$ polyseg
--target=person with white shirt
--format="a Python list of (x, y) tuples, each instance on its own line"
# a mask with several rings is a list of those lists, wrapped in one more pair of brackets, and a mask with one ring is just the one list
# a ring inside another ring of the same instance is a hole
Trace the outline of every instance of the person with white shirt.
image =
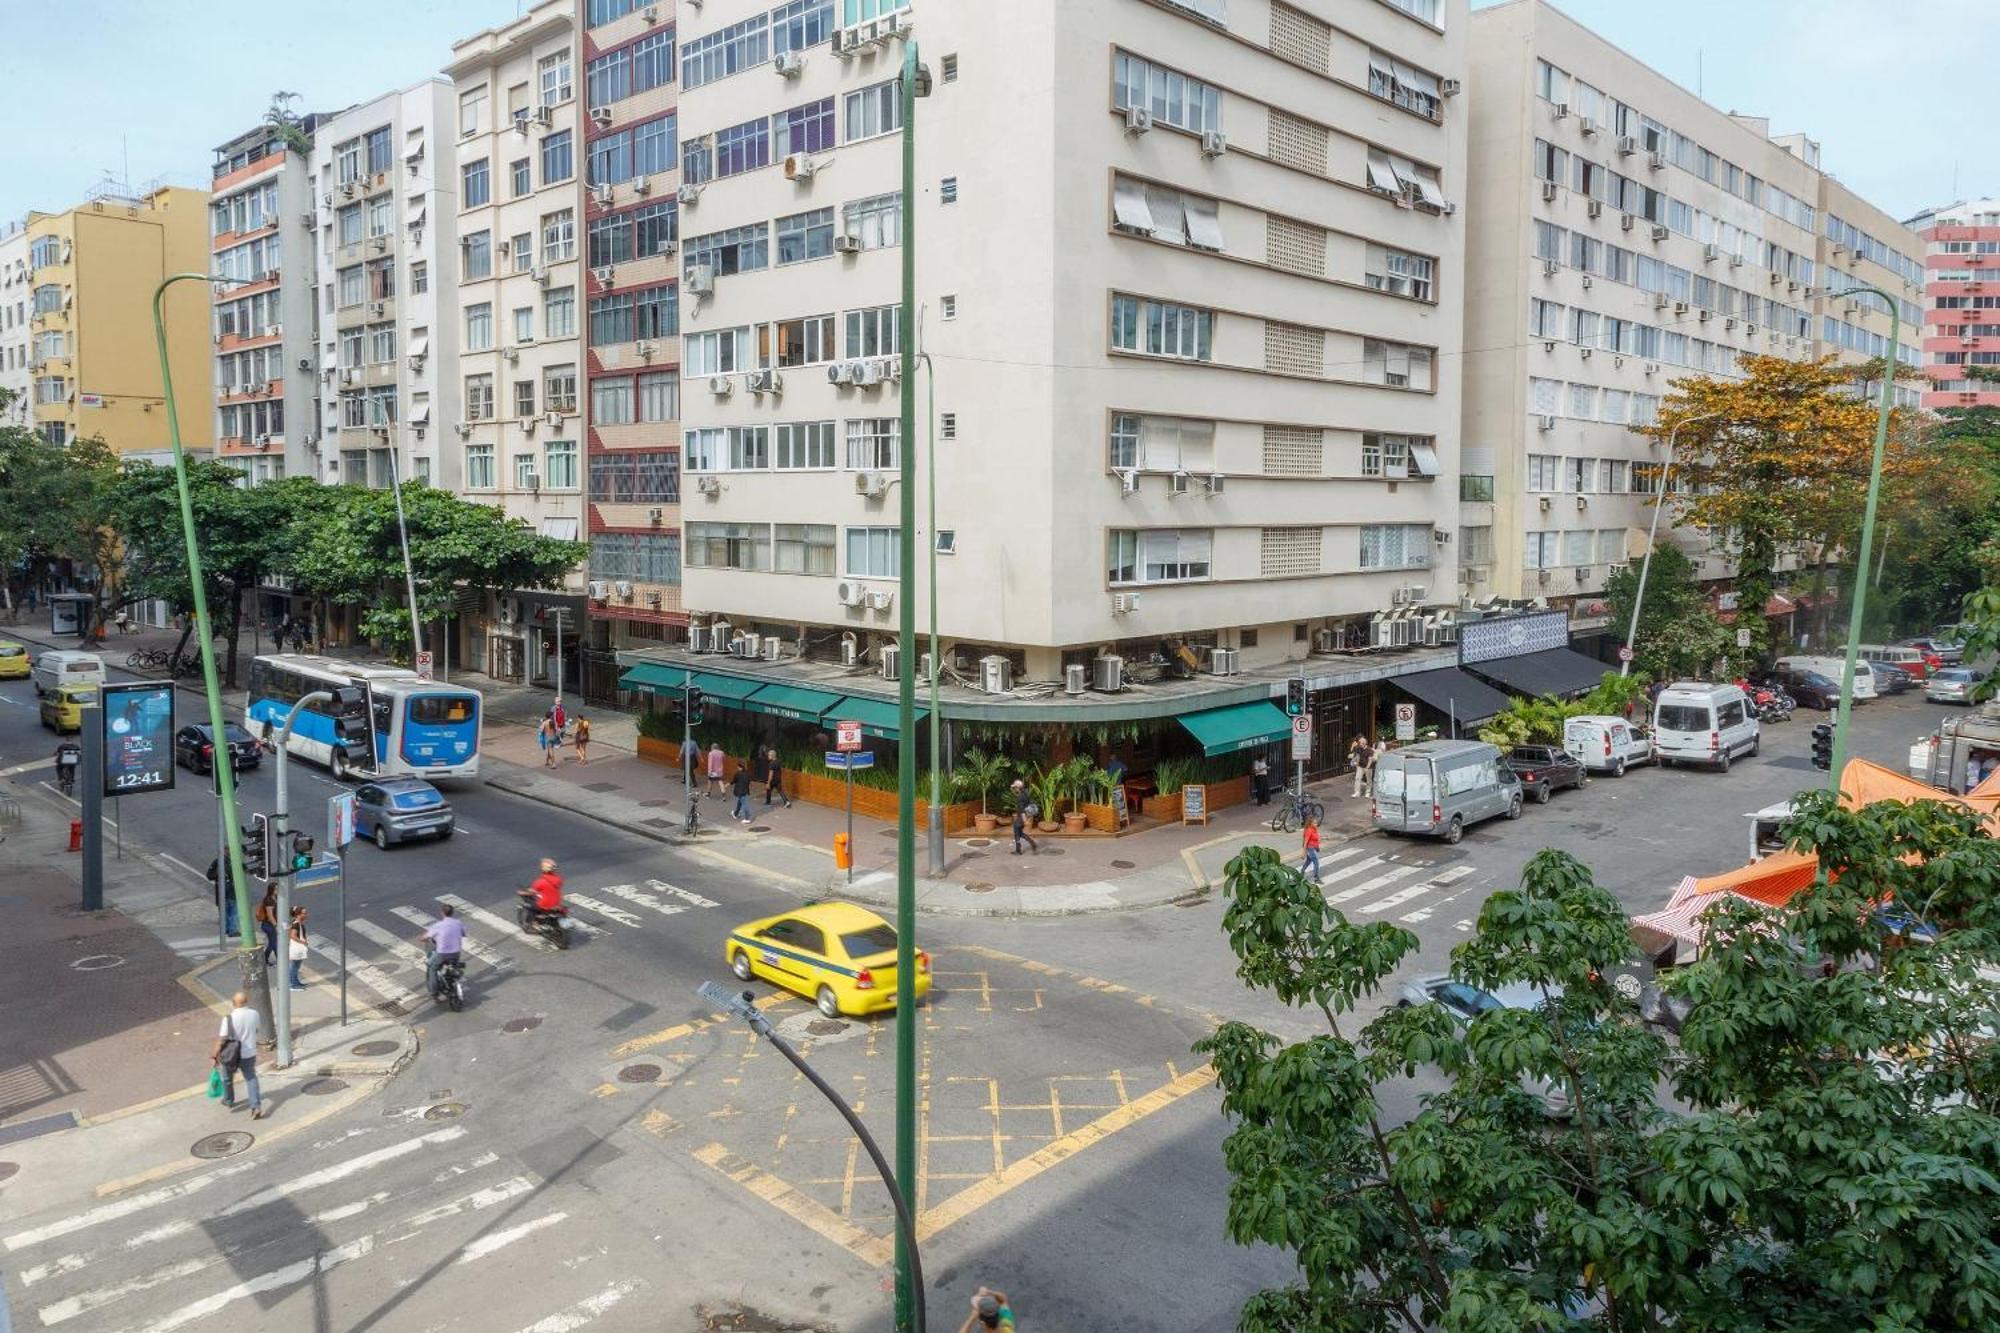
[[(253, 1119), (262, 1119), (266, 1115), (256, 1068), (258, 1041), (261, 1029), (261, 1020), (256, 1010), (250, 1006), (247, 992), (237, 991), (232, 998), (232, 1009), (224, 1018), (211, 1055), (212, 1062), (223, 1071), (224, 1083), (223, 1106), (234, 1110), (234, 1078), (239, 1069), (243, 1076)], [(232, 1059), (224, 1060), (225, 1044), (235, 1043)]]

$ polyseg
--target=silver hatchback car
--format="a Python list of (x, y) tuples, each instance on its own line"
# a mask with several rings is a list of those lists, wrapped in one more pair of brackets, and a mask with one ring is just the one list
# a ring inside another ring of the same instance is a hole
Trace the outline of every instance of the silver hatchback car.
[[(1483, 1014), (1500, 1009), (1541, 1009), (1545, 1002), (1540, 990), (1528, 984), (1507, 985), (1494, 993), (1444, 974), (1414, 978), (1401, 986), (1397, 1008), (1436, 1004), (1450, 1015), (1461, 1033)], [(1553, 1118), (1567, 1117), (1571, 1111), (1571, 1099), (1565, 1085), (1523, 1072), (1520, 1086), (1541, 1105), (1543, 1113)], [(1550, 1001), (1561, 997), (1561, 987), (1551, 987)]]
[(364, 783), (356, 789), (356, 834), (373, 840), (379, 848), (423, 837), (449, 838), (454, 830), (455, 819), (451, 806), (431, 783), (415, 777), (399, 777)]
[(1985, 680), (1985, 673), (1967, 667), (1947, 667), (1931, 675), (1926, 685), (1925, 698), (1932, 702), (1971, 704), (1976, 687)]

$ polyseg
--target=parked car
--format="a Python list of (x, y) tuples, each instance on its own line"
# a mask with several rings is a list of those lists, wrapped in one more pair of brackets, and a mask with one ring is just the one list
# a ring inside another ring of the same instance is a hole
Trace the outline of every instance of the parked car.
[[(1864, 644), (1858, 648), (1858, 656), (1874, 666), (1893, 665), (1900, 667), (1920, 680), (1927, 677), (1929, 672), (1942, 664), (1935, 654), (1917, 646), (1905, 644)], [(1835, 657), (1844, 656), (1845, 648), (1835, 650)]]
[[(208, 773), (214, 770), (213, 732), (210, 724), (203, 723), (184, 726), (176, 733), (174, 742), (175, 762), (195, 773)], [(236, 723), (225, 723), (224, 732), (227, 746), (232, 758), (232, 773), (259, 766), (263, 752), (260, 743)]]
[(1583, 765), (1573, 756), (1560, 747), (1549, 745), (1516, 745), (1506, 754), (1505, 764), (1519, 777), (1525, 794), (1540, 804), (1547, 804), (1556, 790), (1567, 788), (1580, 788), (1588, 779)]
[(1523, 790), (1494, 745), (1475, 741), (1429, 741), (1384, 753), (1376, 760), (1372, 812), (1374, 826), (1389, 832), (1431, 835), (1456, 844), (1467, 826), (1495, 816), (1520, 817)]
[(1564, 750), (1588, 771), (1609, 773), (1621, 778), (1629, 767), (1650, 762), (1654, 758), (1652, 738), (1646, 729), (1623, 718), (1607, 715), (1583, 715), (1567, 719), (1564, 730)]
[[(1814, 671), (1837, 683), (1845, 678), (1846, 668), (1844, 652), (1840, 655), (1828, 656), (1795, 655), (1781, 658), (1775, 663), (1777, 671), (1797, 670)], [(1858, 704), (1874, 699), (1878, 693), (1871, 663), (1864, 657), (1858, 655), (1854, 665), (1853, 686), (1853, 701)]]
[(65, 650), (49, 650), (35, 658), (31, 673), (36, 694), (45, 695), (66, 684), (99, 686), (106, 680), (102, 659), (95, 653)]
[(64, 684), (44, 693), (40, 700), (39, 711), (42, 724), (61, 734), (65, 732), (80, 732), (83, 721), (83, 709), (98, 702), (99, 688), (91, 684)]
[(1837, 707), (1840, 699), (1840, 688), (1837, 682), (1817, 671), (1799, 668), (1778, 670), (1777, 679), (1799, 707), (1829, 710)]
[[(1871, 663), (1875, 676), (1878, 692), (1884, 695), (1894, 695), (1909, 691), (1918, 683), (1918, 676), (1901, 664), (1878, 661)], [(1930, 669), (1926, 667), (1925, 676), (1929, 674)]]
[[(1492, 992), (1445, 975), (1419, 977), (1403, 984), (1397, 1004), (1397, 1008), (1436, 1004), (1448, 1014), (1462, 1032), (1485, 1013), (1503, 1009), (1538, 1010), (1561, 995), (1561, 987), (1550, 987), (1547, 1001), (1539, 988), (1525, 983), (1510, 984)], [(1554, 1117), (1568, 1116), (1571, 1106), (1568, 1091), (1561, 1083), (1525, 1073), (1521, 1077), (1522, 1088), (1540, 1103), (1545, 1114)]]
[(30, 677), (32, 660), (25, 645), (12, 641), (0, 640), (0, 679), (21, 679)]
[(1973, 690), (1986, 678), (1985, 673), (1974, 669), (1960, 666), (1946, 668), (1935, 674), (1926, 686), (1925, 697), (1932, 702), (1970, 704), (1973, 700)]
[(379, 849), (421, 837), (449, 838), (454, 830), (455, 817), (450, 806), (436, 787), (421, 778), (401, 777), (363, 783), (356, 791), (356, 836), (372, 838)]
[(1655, 750), (1662, 768), (1678, 763), (1711, 765), (1725, 773), (1737, 754), (1756, 755), (1761, 745), (1759, 722), (1744, 692), (1735, 685), (1694, 681), (1673, 683), (1662, 690), (1654, 706), (1653, 727)]
[(1936, 658), (1939, 666), (1952, 666), (1963, 665), (1963, 645), (1958, 641), (1941, 636), (1920, 636), (1903, 641), (1905, 646), (1915, 648)]

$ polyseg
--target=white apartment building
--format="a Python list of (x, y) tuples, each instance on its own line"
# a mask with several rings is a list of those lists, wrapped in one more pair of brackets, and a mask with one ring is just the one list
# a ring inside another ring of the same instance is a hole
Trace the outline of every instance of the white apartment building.
[[(447, 72), (456, 93), (456, 180), (439, 182), (441, 219), (450, 218), (458, 254), (442, 278), (457, 287), (459, 411), (442, 446), (458, 457), (437, 464), (466, 498), (487, 501), (552, 537), (581, 540), (585, 531), (583, 420), (579, 410), (582, 357), (578, 329), (581, 289), (579, 187), (582, 147), (577, 77), (575, 0), (544, 0), (518, 19), (455, 44)], [(558, 643), (572, 646), (583, 623), (582, 568), (566, 592), (497, 589), (469, 620), (465, 642), (453, 648), (453, 658), (505, 681), (549, 678)]]
[(460, 384), (455, 368), (458, 345), (455, 104), (449, 82), (434, 78), (319, 120), (312, 159), (312, 189), (319, 203), (313, 259), (317, 266), (319, 407), (326, 481), (386, 489), (394, 477), (456, 488), (462, 459), (448, 425), (459, 420)]
[[(1467, 305), (1460, 580), (1468, 597), (1543, 598), (1570, 607), (1577, 632), (1609, 630), (1599, 593), (1614, 567), (1643, 553), (1663, 449), (1635, 430), (1652, 422), (1673, 378), (1690, 375), (1732, 376), (1742, 353), (1803, 357), (1867, 347), (1888, 316), (1820, 300), (1836, 248), (1822, 234), (1827, 199), (1854, 200), (1817, 170), (1817, 148), (1800, 135), (1774, 141), (1765, 120), (1723, 113), (1540, 0), (1515, 0), (1472, 15), (1470, 89), (1473, 127)], [(1725, 578), (1733, 566), (1692, 530), (1673, 532), (1707, 579)], [(1876, 279), (1902, 290), (1885, 251)], [(1823, 313), (1850, 320), (1859, 334), (1820, 321)]]
[[(1851, 287), (1864, 283), (1879, 289), (1896, 302), (1897, 361), (1912, 378), (1896, 384), (1893, 397), (1897, 407), (1919, 410), (1926, 385), (1915, 376), (1924, 359), (1924, 241), (1916, 233), (1830, 175), (1822, 175), (1818, 203), (1821, 224), (1817, 255), (1820, 280), (1815, 286), (1814, 323), (1818, 355), (1835, 357), (1840, 364), (1864, 363), (1887, 356), (1892, 314), (1879, 297), (1849, 295)], [(1799, 135), (1779, 139), (1818, 166), (1818, 145)], [(1855, 386), (1872, 398), (1880, 393), (1879, 379)]]
[(25, 226), (19, 220), (0, 225), (0, 388), (12, 393), (10, 405), (0, 412), (0, 425), (25, 426), (32, 420), (32, 391), (29, 299), (31, 276), (28, 267), (28, 238)]
[[(1069, 668), (1116, 655), (1143, 681), (1148, 662), (1181, 661), (1244, 677), (1183, 683), (1199, 697), (1090, 698), (1134, 717), (1266, 697), (1310, 654), (1383, 614), (1457, 603), (1450, 573), (1456, 512), (1466, 146), (1466, 6), (1434, 0), (1077, 0), (1054, 6), (797, 0), (772, 6), (680, 8), (684, 602), (705, 637), (756, 634), (777, 675), (852, 659), (860, 692), (896, 626), (899, 454), (918, 449), (919, 522), (934, 447), (937, 519), (915, 548), (938, 551), (939, 632), (956, 681), (1014, 686), (999, 703), (956, 692), (947, 715), (1050, 720), (1090, 704), (1063, 694)], [(915, 196), (902, 198), (898, 80), (905, 41), (917, 40), (933, 88), (917, 105)], [(920, 331), (899, 321), (901, 247), (914, 224)], [(895, 357), (916, 335), (935, 383), (898, 383)], [(900, 395), (924, 392), (916, 441), (899, 438)]]

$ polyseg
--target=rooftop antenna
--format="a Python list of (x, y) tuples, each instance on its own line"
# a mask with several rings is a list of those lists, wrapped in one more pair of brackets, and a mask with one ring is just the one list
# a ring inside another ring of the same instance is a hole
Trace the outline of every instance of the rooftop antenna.
[(1697, 97), (1704, 97), (1704, 51), (1699, 47), (1697, 53)]

